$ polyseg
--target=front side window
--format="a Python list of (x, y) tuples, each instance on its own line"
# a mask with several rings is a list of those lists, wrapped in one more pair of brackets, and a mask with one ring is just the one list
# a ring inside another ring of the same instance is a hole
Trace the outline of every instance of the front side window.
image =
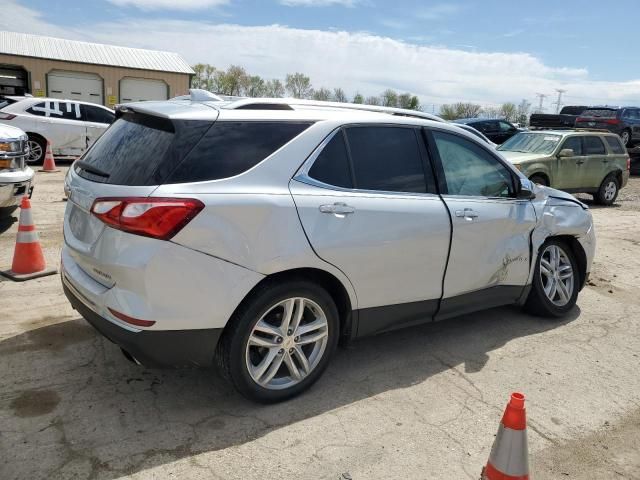
[(600, 138), (593, 136), (587, 136), (584, 138), (585, 144), (585, 155), (604, 155), (606, 152), (604, 145), (600, 139)]
[(491, 197), (510, 197), (513, 190), (513, 182), (511, 172), (494, 157), (479, 146), (461, 137), (448, 133), (433, 131), (434, 137), (444, 171), (448, 195), (457, 195)]
[(613, 154), (624, 154), (627, 152), (622, 144), (620, 137), (616, 136), (606, 136), (605, 138)]
[(574, 151), (574, 156), (583, 156), (582, 143), (582, 137), (568, 137), (565, 141), (560, 150), (566, 149), (570, 149)]
[(108, 124), (113, 123), (115, 119), (115, 115), (107, 110), (97, 107), (87, 105), (83, 105), (83, 109), (85, 114), (85, 120), (89, 122)]
[(333, 137), (316, 159), (308, 173), (309, 177), (329, 185), (346, 188), (353, 188), (353, 181), (352, 181), (347, 150), (342, 131), (340, 129)]
[(355, 179), (355, 187), (359, 189), (385, 191), (416, 193), (427, 193), (427, 187), (417, 137), (413, 128), (378, 126), (369, 127), (353, 127), (346, 129)]

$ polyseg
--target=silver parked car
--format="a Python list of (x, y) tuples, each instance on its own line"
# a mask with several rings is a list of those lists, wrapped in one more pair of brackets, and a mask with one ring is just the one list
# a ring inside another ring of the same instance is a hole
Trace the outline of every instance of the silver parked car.
[(10, 215), (18, 206), (25, 195), (32, 195), (34, 172), (25, 162), (29, 152), (27, 135), (21, 129), (0, 124), (0, 218)]
[(100, 332), (120, 346), (129, 358), (146, 365), (209, 365), (215, 362), (241, 393), (260, 402), (280, 401), (302, 392), (321, 376), (340, 338), (351, 339), (400, 327), (440, 320), (499, 305), (516, 304), (543, 316), (562, 316), (572, 309), (590, 271), (596, 241), (588, 207), (566, 193), (534, 185), (482, 140), (448, 123), (424, 119), (424, 114), (373, 107), (262, 99), (248, 99), (230, 102), (147, 102), (121, 106), (116, 121), (69, 171), (64, 185), (69, 198), (65, 215), (62, 279), (65, 293), (73, 306)]

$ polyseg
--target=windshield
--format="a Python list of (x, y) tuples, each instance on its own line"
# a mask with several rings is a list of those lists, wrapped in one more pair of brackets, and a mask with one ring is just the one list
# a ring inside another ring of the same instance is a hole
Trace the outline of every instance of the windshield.
[(508, 151), (526, 153), (551, 154), (557, 146), (561, 138), (560, 135), (544, 133), (522, 132), (512, 137), (500, 146), (497, 150), (504, 151)]

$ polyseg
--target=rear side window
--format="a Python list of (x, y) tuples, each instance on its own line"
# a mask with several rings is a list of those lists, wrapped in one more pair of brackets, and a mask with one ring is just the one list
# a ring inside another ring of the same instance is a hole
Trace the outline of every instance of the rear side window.
[(80, 104), (74, 102), (54, 101), (49, 101), (45, 102), (37, 103), (25, 111), (33, 115), (54, 118), (80, 121), (82, 118), (82, 108)]
[(164, 183), (180, 183), (213, 180), (231, 177), (242, 173), (256, 165), (297, 136), (309, 127), (310, 122), (216, 122), (213, 126)]
[(608, 145), (612, 152), (612, 153), (617, 154), (625, 154), (626, 152), (625, 148), (623, 146), (620, 138), (616, 136), (606, 136), (605, 138)]
[(416, 193), (426, 193), (427, 190), (420, 152), (415, 131), (411, 128), (393, 127), (351, 127), (346, 130), (352, 160), (355, 179), (355, 184), (357, 189)]
[(338, 131), (328, 143), (314, 162), (308, 174), (312, 178), (329, 185), (346, 188), (354, 188), (349, 165), (349, 160), (345, 143), (342, 131)]
[(166, 119), (134, 114), (126, 114), (114, 122), (85, 154), (81, 159), (87, 168), (74, 164), (77, 173), (84, 178), (97, 182), (121, 185), (140, 186), (159, 185), (184, 157), (187, 153), (213, 123), (204, 121), (185, 121), (173, 123)]
[(587, 155), (595, 155), (606, 154), (606, 151), (604, 145), (599, 137), (591, 136), (584, 137), (585, 153)]

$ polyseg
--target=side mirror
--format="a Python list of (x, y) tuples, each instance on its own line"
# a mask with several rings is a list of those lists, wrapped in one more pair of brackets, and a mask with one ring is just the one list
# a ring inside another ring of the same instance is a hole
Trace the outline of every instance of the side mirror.
[(522, 178), (518, 178), (519, 182), (517, 194), (517, 199), (533, 199), (537, 195), (533, 192), (534, 188), (534, 184), (528, 179)]
[(566, 149), (562, 149), (558, 154), (558, 158), (562, 158), (571, 157), (575, 156), (573, 149), (567, 148)]

